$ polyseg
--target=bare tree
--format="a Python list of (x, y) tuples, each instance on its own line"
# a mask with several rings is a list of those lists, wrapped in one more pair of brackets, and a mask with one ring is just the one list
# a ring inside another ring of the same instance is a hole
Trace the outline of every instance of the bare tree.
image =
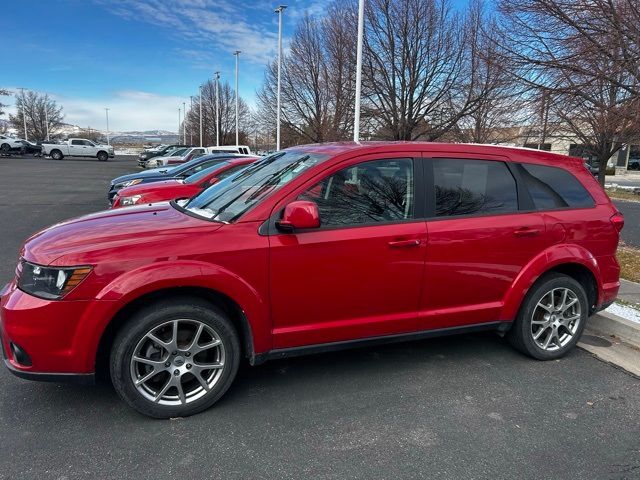
[(9, 121), (16, 130), (20, 131), (24, 131), (24, 119), (26, 116), (26, 126), (29, 139), (33, 139), (39, 141), (45, 140), (47, 133), (47, 123), (50, 136), (55, 136), (60, 129), (64, 116), (62, 112), (64, 109), (46, 94), (42, 94), (32, 91), (22, 91), (15, 96), (17, 114), (9, 116)]
[[(235, 92), (231, 87), (228, 82), (220, 83), (219, 92), (219, 114), (220, 120), (219, 125), (220, 145), (235, 145)], [(203, 145), (216, 145), (216, 108), (215, 85), (214, 80), (209, 80), (203, 85), (202, 92)], [(187, 136), (192, 135), (195, 143), (199, 145), (200, 105), (199, 107), (200, 97), (196, 96), (193, 103), (193, 108), (188, 111), (186, 117), (186, 124)], [(239, 135), (241, 144), (246, 144), (248, 140), (248, 133), (251, 120), (251, 113), (245, 101), (239, 97)]]
[[(0, 97), (3, 96), (9, 96), (10, 94), (10, 92), (8, 90), (0, 88)], [(1, 102), (0, 103), (0, 117), (4, 115), (5, 113), (4, 109), (7, 105)]]
[[(336, 2), (329, 6), (328, 14), (321, 18), (306, 15), (299, 23), (291, 41), (289, 53), (283, 58), (283, 69), (281, 93), (282, 105), (282, 145), (290, 145), (302, 142), (318, 142), (342, 140), (351, 137), (355, 88), (355, 55), (356, 15), (353, 3)], [(261, 110), (266, 122), (275, 126), (277, 75), (277, 64), (273, 62), (267, 66), (264, 84), (258, 95)]]
[[(552, 100), (550, 110), (562, 123), (571, 136), (581, 142), (583, 150), (599, 161), (599, 182), (604, 184), (607, 161), (626, 143), (635, 140), (640, 136), (639, 108), (640, 76), (634, 71), (638, 68), (637, 49), (620, 35), (620, 7), (637, 12), (627, 0), (617, 2), (594, 0), (576, 0), (569, 2), (562, 0), (501, 0), (500, 7), (504, 27), (501, 41), (506, 54), (503, 61), (514, 64), (519, 80), (535, 88), (544, 89)], [(631, 65), (630, 58), (636, 58), (635, 65)]]

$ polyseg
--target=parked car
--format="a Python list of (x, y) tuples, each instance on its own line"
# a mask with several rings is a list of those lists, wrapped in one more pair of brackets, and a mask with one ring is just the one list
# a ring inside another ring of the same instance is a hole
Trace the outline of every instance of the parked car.
[(235, 174), (257, 160), (258, 156), (226, 160), (193, 174), (184, 179), (172, 179), (152, 183), (135, 185), (121, 189), (114, 198), (112, 208), (124, 207), (139, 204), (161, 202), (181, 198), (190, 198), (223, 179)]
[(110, 158), (114, 158), (114, 150), (112, 146), (108, 145), (97, 144), (90, 140), (78, 138), (71, 138), (60, 143), (42, 143), (42, 154), (50, 157), (55, 160), (60, 160), (67, 156), (72, 157), (92, 157), (96, 158), (100, 161), (106, 161)]
[(1, 290), (0, 315), (6, 367), (17, 376), (38, 380), (92, 382), (96, 371), (106, 369), (119, 396), (142, 414), (162, 418), (192, 415), (209, 407), (223, 396), (233, 381), (243, 357), (253, 365), (272, 359), (380, 343), (486, 330), (501, 332), (520, 351), (539, 360), (559, 359), (577, 344), (589, 316), (613, 302), (619, 289), (619, 268), (615, 254), (624, 220), (595, 179), (584, 169), (581, 160), (541, 151), (484, 145), (364, 142), (302, 146), (274, 153), (190, 199), (100, 212), (59, 223), (29, 238), (22, 249), (15, 278)]
[[(206, 149), (201, 147), (194, 147), (187, 150), (184, 154), (180, 155), (173, 155), (168, 157), (164, 157), (163, 162), (164, 165), (177, 165), (185, 163), (193, 159), (207, 154)], [(222, 153), (220, 152), (213, 152), (216, 153)]]
[(194, 159), (184, 164), (173, 167), (161, 167), (136, 173), (124, 175), (116, 178), (111, 181), (108, 193), (108, 200), (111, 205), (116, 194), (123, 188), (139, 184), (143, 184), (167, 180), (172, 178), (179, 179), (183, 179), (204, 169), (229, 159), (237, 157), (237, 154), (223, 154), (206, 155)]
[(187, 152), (190, 148), (189, 147), (177, 148), (179, 149), (171, 150), (167, 155), (169, 156), (159, 156), (153, 157), (147, 160), (139, 160), (138, 163), (139, 166), (146, 169), (152, 168), (156, 168), (166, 166), (165, 160), (171, 156), (178, 156), (182, 155)]
[(630, 158), (628, 162), (628, 170), (640, 170), (640, 159), (638, 158)]
[(234, 145), (230, 146), (214, 146), (206, 147), (207, 153), (238, 153), (247, 155), (251, 155), (251, 151), (249, 147), (245, 145)]
[(174, 144), (170, 145), (161, 146), (162, 148), (146, 150), (139, 154), (138, 161), (139, 166), (144, 166), (142, 162), (145, 162), (150, 159), (154, 157), (161, 156), (166, 156), (171, 152), (178, 149), (187, 147), (191, 147), (191, 145)]
[(3, 134), (0, 137), (0, 154), (6, 155), (10, 154), (12, 150), (20, 149), (23, 145), (22, 143), (23, 139), (11, 137)]
[(21, 151), (26, 154), (32, 154), (36, 156), (40, 156), (42, 153), (42, 146), (43, 145), (32, 142), (24, 140), (21, 141), (22, 144)]

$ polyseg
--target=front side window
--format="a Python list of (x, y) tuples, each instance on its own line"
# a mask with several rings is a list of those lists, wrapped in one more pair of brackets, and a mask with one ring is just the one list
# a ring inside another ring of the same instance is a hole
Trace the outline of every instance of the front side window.
[(185, 184), (197, 184), (204, 180), (207, 176), (211, 175), (214, 171), (218, 170), (228, 165), (230, 162), (221, 162), (221, 163), (211, 166), (200, 171), (192, 175), (185, 179)]
[(518, 205), (516, 181), (504, 163), (499, 161), (493, 161), (458, 159), (433, 159), (435, 198), (435, 215), (444, 217), (449, 216), (472, 215), (488, 215), (514, 212), (518, 211)]
[(209, 188), (192, 199), (182, 207), (192, 214), (203, 218), (226, 223), (233, 222), (252, 207), (295, 178), (308, 169), (327, 159), (326, 155), (304, 153), (293, 151), (286, 151), (273, 154), (251, 165), (237, 175), (231, 176)]
[(414, 215), (414, 184), (413, 163), (412, 159), (394, 159), (365, 162), (343, 169), (320, 182), (300, 196), (299, 199), (314, 201), (319, 207), (321, 227), (347, 226), (398, 221), (412, 219)]
[(531, 164), (519, 164), (520, 172), (534, 203), (536, 209), (540, 210), (562, 208), (582, 208), (593, 207), (595, 204), (593, 199), (581, 183), (569, 172), (561, 168)]

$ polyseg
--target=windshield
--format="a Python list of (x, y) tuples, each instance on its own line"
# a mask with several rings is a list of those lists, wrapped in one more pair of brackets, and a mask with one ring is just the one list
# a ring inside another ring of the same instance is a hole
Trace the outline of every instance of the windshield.
[(311, 154), (304, 154), (293, 151), (278, 152), (255, 163), (236, 175), (228, 177), (217, 184), (205, 190), (185, 204), (184, 208), (191, 213), (204, 218), (225, 223), (233, 222), (253, 206), (272, 193), (295, 178), (309, 168), (329, 158), (325, 155)]
[(222, 167), (227, 166), (230, 162), (222, 162), (212, 166), (204, 169), (192, 175), (185, 179), (184, 184), (194, 184), (198, 183), (204, 179), (213, 172), (218, 170)]
[(172, 150), (168, 152), (167, 151), (167, 156), (182, 156), (186, 151), (187, 153), (188, 148), (182, 148), (180, 149)]

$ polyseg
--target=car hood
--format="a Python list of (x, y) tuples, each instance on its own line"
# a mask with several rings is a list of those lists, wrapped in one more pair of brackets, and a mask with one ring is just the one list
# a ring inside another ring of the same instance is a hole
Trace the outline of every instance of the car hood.
[(166, 202), (151, 205), (137, 206), (100, 212), (75, 218), (52, 226), (35, 234), (26, 241), (21, 254), (26, 260), (43, 265), (79, 265), (96, 263), (105, 255), (112, 260), (115, 252), (124, 260), (133, 249), (138, 255), (147, 250), (161, 251), (168, 250), (168, 246), (180, 246), (189, 238), (204, 231), (209, 232), (216, 230), (223, 225), (185, 215)]
[(131, 180), (140, 179), (162, 178), (165, 177), (168, 179), (172, 177), (168, 173), (168, 167), (164, 167), (158, 169), (148, 170), (130, 174), (120, 176), (116, 178), (111, 181), (111, 185), (113, 185), (127, 181)]
[(183, 181), (175, 179), (168, 180), (144, 184), (140, 184), (124, 188), (118, 191), (118, 197), (125, 197), (137, 195), (146, 193), (152, 190), (165, 189), (174, 189), (177, 187), (183, 186), (185, 185)]

